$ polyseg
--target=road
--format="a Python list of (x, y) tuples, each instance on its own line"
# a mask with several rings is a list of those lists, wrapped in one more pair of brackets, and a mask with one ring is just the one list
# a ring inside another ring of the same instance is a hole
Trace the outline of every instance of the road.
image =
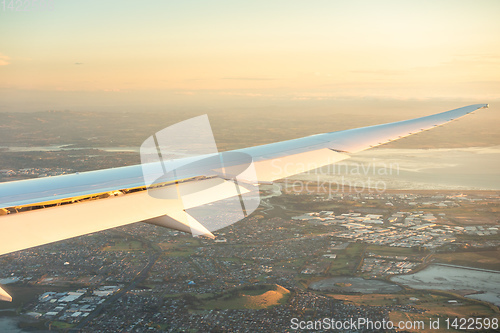
[(132, 237), (141, 242), (148, 245), (149, 249), (148, 249), (151, 253), (149, 257), (148, 262), (141, 271), (137, 274), (135, 278), (113, 295), (109, 297), (84, 319), (80, 321), (78, 325), (68, 331), (79, 331), (84, 328), (87, 324), (99, 315), (108, 306), (120, 298), (124, 295), (129, 291), (135, 288), (135, 286), (142, 282), (147, 278), (147, 274), (154, 265), (160, 256), (161, 255), (161, 251), (154, 247), (150, 241), (142, 237), (135, 235), (130, 234), (126, 233), (127, 237)]

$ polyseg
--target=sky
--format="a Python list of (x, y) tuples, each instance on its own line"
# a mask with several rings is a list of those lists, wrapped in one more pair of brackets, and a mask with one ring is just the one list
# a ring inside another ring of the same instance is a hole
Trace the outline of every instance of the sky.
[(89, 109), (101, 111), (114, 110), (118, 107), (131, 108), (222, 106), (283, 104), (290, 105), (299, 101), (322, 101), (365, 98), (407, 100), (450, 99), (478, 103), (490, 103), (500, 98), (500, 19), (500, 0), (386, 1), (300, 1), (296, 0), (208, 1), (104, 1), (52, 0), (52, 10), (14, 11), (8, 8), (9, 0), (0, 11), (0, 112), (37, 111), (48, 109)]

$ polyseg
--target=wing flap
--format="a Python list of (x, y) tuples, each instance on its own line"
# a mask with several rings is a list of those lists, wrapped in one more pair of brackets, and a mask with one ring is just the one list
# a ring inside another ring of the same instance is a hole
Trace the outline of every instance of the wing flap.
[(12, 297), (3, 289), (0, 286), (0, 301), (6, 301), (10, 302), (12, 301)]
[(162, 215), (166, 213), (168, 204), (165, 199), (161, 204), (144, 191), (122, 196), (71, 204), (0, 216), (0, 229), (3, 236), (0, 245), (0, 255), (44, 244), (120, 226), (127, 224)]
[(249, 190), (230, 181), (223, 180), (219, 178), (211, 178), (178, 184), (151, 190), (162, 193), (159, 195), (153, 194), (145, 190), (120, 196), (65, 205), (0, 216), (0, 230), (2, 237), (0, 244), (0, 255), (77, 236), (104, 230), (132, 223), (160, 217), (166, 215), (189, 227), (192, 232), (198, 235), (212, 235), (201, 224), (183, 210), (250, 192)]

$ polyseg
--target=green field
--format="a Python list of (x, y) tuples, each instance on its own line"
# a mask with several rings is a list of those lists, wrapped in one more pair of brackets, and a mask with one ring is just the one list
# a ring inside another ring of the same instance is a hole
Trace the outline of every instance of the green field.
[(487, 269), (496, 270), (500, 270), (500, 248), (494, 250), (478, 251), (467, 251), (447, 253), (440, 253), (432, 255), (432, 259), (438, 262), (457, 265)]
[(366, 253), (374, 253), (379, 255), (392, 256), (417, 256), (422, 257), (428, 254), (429, 250), (423, 249), (420, 251), (412, 248), (408, 248), (396, 247), (376, 245), (368, 245), (367, 250), (366, 248)]
[(53, 328), (66, 329), (74, 327), (76, 325), (68, 323), (59, 321), (55, 321), (51, 322), (51, 324), (52, 329)]
[(133, 251), (144, 250), (143, 245), (141, 242), (137, 241), (126, 241), (124, 242), (117, 242), (113, 245), (104, 247), (103, 250), (106, 251)]
[(336, 255), (338, 256), (333, 260), (328, 273), (332, 275), (351, 275), (355, 273), (358, 266), (360, 262), (366, 247), (366, 245), (362, 243), (351, 243), (346, 249)]
[(194, 248), (186, 247), (182, 248), (176, 247), (164, 252), (163, 254), (164, 256), (173, 257), (188, 257), (194, 254), (195, 253), (195, 249)]

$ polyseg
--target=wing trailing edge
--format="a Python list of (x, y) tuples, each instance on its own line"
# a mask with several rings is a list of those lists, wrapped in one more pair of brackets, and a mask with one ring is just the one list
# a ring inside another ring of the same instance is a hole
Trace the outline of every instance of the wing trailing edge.
[(12, 297), (3, 289), (0, 286), (0, 301), (5, 301), (10, 302), (12, 301)]

